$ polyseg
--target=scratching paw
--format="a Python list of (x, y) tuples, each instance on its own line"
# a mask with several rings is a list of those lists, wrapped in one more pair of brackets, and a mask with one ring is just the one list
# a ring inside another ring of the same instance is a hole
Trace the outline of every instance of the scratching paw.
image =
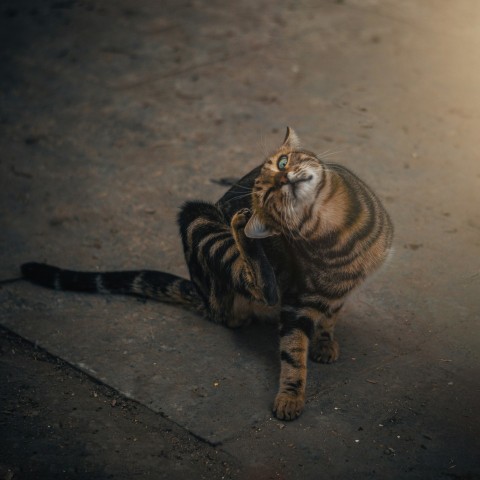
[(303, 395), (299, 396), (290, 395), (286, 393), (278, 393), (275, 399), (273, 408), (273, 412), (278, 419), (283, 420), (293, 420), (299, 417), (303, 410), (305, 403)]
[(231, 223), (232, 227), (236, 229), (244, 228), (250, 218), (252, 214), (249, 208), (244, 208), (236, 212), (232, 218)]
[(317, 343), (312, 345), (310, 351), (310, 358), (314, 361), (321, 363), (329, 364), (335, 362), (339, 358), (340, 350), (339, 343), (335, 340), (331, 340)]

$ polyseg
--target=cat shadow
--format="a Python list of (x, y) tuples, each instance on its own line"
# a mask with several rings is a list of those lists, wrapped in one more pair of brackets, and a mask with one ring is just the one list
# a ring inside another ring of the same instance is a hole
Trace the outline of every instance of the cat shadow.
[(253, 321), (251, 325), (229, 330), (233, 340), (237, 348), (246, 352), (250, 356), (254, 355), (259, 360), (270, 370), (279, 370), (279, 356), (278, 352), (279, 348), (278, 326), (274, 324), (270, 324), (257, 321)]
[[(360, 369), (375, 366), (378, 362), (391, 357), (392, 352), (396, 352), (398, 346), (393, 342), (388, 341), (378, 319), (370, 319), (368, 313), (356, 305), (349, 305), (340, 319), (336, 327), (336, 337), (341, 346), (341, 352), (339, 360), (331, 365), (320, 364), (309, 359), (308, 363), (310, 368), (319, 375), (323, 375), (327, 372), (336, 371), (340, 374), (353, 375)], [(278, 324), (255, 321), (251, 325), (233, 329), (228, 329), (236, 347), (240, 350), (245, 351), (247, 357), (252, 357), (263, 364), (271, 372), (277, 374), (280, 370)]]

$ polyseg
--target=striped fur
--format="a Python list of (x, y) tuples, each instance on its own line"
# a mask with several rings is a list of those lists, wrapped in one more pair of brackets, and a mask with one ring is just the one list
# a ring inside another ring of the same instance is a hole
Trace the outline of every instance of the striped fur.
[(390, 219), (379, 200), (366, 184), (344, 167), (323, 162), (309, 151), (301, 149), (296, 134), (287, 128), (287, 135), (281, 147), (262, 164), (240, 180), (215, 204), (203, 202), (187, 202), (180, 211), (178, 220), (190, 281), (164, 272), (142, 271), (93, 273), (64, 270), (44, 264), (30, 263), (22, 265), (23, 276), (37, 284), (63, 290), (129, 294), (182, 304), (202, 313), (213, 321), (232, 327), (248, 324), (254, 318), (279, 321), (281, 370), (279, 390), (272, 409), (279, 419), (291, 420), (299, 416), (304, 407), (308, 356), (315, 361), (329, 364), (338, 358), (339, 346), (334, 337), (335, 322), (348, 294), (384, 261), (392, 244), (393, 228)]
[(148, 270), (113, 272), (81, 272), (62, 269), (42, 263), (30, 262), (22, 265), (21, 269), (23, 277), (39, 285), (54, 289), (106, 294), (117, 294), (132, 295), (145, 298), (149, 298), (163, 302), (169, 302), (183, 304), (199, 312), (204, 312), (204, 306), (195, 286), (192, 282), (168, 273)]
[[(278, 274), (281, 298), (280, 331), (280, 347), (281, 369), (279, 390), (274, 403), (274, 412), (279, 419), (295, 419), (302, 411), (304, 404), (308, 353), (312, 360), (327, 363), (335, 362), (339, 354), (339, 346), (334, 337), (335, 322), (348, 294), (384, 261), (390, 249), (393, 235), (393, 226), (380, 201), (368, 186), (345, 167), (323, 162), (311, 152), (301, 149), (296, 134), (289, 129), (282, 147), (266, 160), (253, 182), (252, 193), (252, 215), (245, 229), (246, 236), (265, 240), (281, 238), (284, 242), (282, 249), (289, 258), (289, 265), (284, 267), (288, 274)], [(271, 258), (272, 264), (277, 272), (282, 272), (282, 265), (275, 262), (279, 259)]]

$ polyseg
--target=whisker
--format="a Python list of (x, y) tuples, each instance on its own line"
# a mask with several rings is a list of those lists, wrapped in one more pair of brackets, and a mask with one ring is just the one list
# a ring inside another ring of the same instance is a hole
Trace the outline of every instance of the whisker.
[(225, 203), (229, 203), (236, 200), (240, 200), (240, 199), (249, 197), (252, 195), (249, 193), (245, 194), (241, 194), (233, 197), (225, 201)]
[(333, 170), (337, 170), (344, 169), (344, 168), (341, 164), (333, 163), (324, 163), (324, 166), (328, 169)]
[(234, 187), (243, 188), (241, 189), (252, 191), (252, 188), (250, 187), (245, 186), (237, 183), (233, 183), (232, 186), (233, 187)]
[(251, 195), (251, 192), (238, 192), (239, 194), (232, 197), (232, 199), (243, 198), (244, 198)]
[(316, 155), (318, 159), (323, 159), (336, 155), (345, 151), (345, 149), (342, 149), (338, 150), (334, 150), (336, 151), (331, 150), (327, 150), (321, 153)]

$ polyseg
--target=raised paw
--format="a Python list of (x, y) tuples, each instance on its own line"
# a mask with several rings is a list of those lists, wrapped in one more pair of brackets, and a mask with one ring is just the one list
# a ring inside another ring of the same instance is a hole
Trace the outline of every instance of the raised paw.
[(300, 416), (303, 410), (305, 403), (303, 395), (293, 395), (285, 393), (278, 393), (275, 399), (273, 408), (273, 412), (278, 419), (283, 420), (293, 420)]
[(316, 344), (312, 344), (310, 350), (310, 358), (314, 361), (321, 363), (329, 364), (335, 362), (339, 358), (340, 350), (339, 343), (335, 340), (326, 341), (320, 342)]
[(234, 229), (239, 229), (244, 228), (250, 218), (252, 214), (249, 208), (243, 208), (235, 213), (233, 217), (232, 216), (231, 224)]

